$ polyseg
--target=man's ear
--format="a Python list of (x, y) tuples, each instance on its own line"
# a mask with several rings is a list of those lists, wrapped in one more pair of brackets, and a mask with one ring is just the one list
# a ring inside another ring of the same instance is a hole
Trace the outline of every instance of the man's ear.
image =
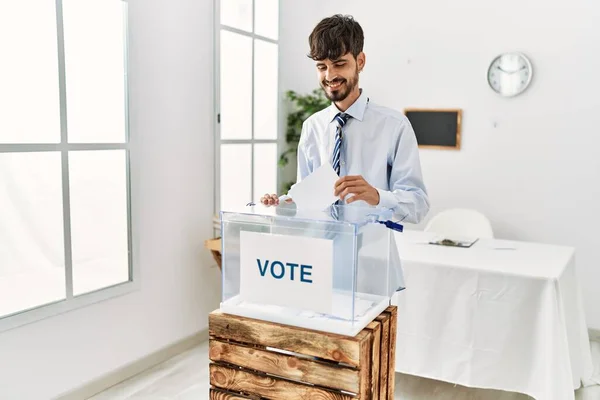
[(364, 52), (360, 52), (357, 57), (357, 64), (359, 72), (362, 71), (365, 65), (366, 61), (366, 56)]

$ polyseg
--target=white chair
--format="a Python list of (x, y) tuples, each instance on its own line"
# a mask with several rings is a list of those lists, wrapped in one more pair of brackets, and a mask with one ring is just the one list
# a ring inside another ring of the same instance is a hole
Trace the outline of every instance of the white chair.
[(491, 224), (487, 217), (481, 213), (475, 210), (456, 208), (446, 210), (439, 213), (432, 218), (426, 226), (425, 231), (434, 232), (442, 235), (462, 237), (493, 238), (493, 232)]

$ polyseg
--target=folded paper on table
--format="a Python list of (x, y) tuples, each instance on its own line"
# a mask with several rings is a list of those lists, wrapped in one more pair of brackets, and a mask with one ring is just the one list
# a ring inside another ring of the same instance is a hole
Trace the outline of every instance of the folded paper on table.
[(478, 238), (460, 237), (449, 237), (441, 236), (435, 238), (429, 242), (429, 244), (446, 246), (455, 247), (468, 248), (478, 241)]

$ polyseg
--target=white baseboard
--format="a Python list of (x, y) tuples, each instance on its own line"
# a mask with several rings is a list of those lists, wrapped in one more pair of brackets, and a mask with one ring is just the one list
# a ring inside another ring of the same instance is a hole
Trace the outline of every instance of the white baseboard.
[(193, 335), (157, 351), (107, 374), (74, 390), (68, 392), (56, 398), (56, 400), (80, 400), (87, 399), (117, 384), (138, 374), (179, 354), (209, 339), (208, 328)]

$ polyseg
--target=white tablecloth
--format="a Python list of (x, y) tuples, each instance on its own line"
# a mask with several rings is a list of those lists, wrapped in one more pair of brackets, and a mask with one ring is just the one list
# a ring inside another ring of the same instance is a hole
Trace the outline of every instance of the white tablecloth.
[(396, 371), (472, 387), (488, 388), (525, 393), (539, 400), (574, 400), (574, 390), (580, 386), (592, 384), (593, 367), (589, 340), (575, 268), (574, 248), (519, 242), (481, 239), (470, 248), (458, 248), (425, 244), (435, 235), (426, 232), (406, 231), (396, 237), (405, 277), (407, 289), (397, 294), (392, 301), (398, 306), (398, 330), (396, 356)]

